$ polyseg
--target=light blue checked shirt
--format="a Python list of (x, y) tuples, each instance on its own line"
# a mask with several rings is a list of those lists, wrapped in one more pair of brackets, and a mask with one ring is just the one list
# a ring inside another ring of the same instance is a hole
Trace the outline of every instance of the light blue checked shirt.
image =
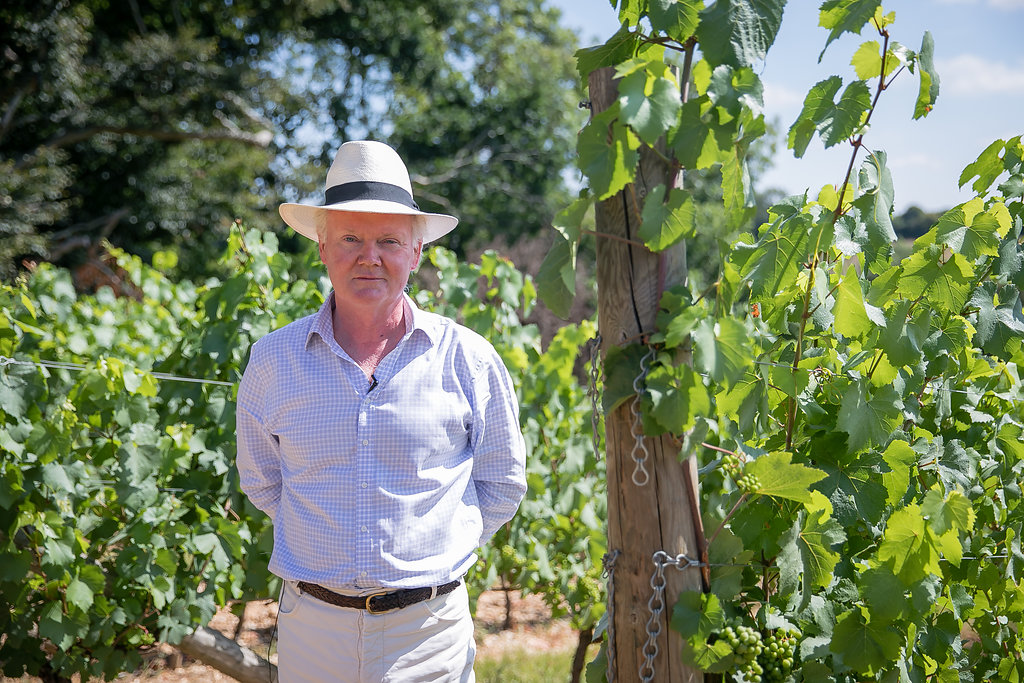
[(407, 331), (397, 347), (382, 360), (374, 374), (378, 384), (372, 390), (362, 370), (335, 341), (332, 322), (333, 292), (319, 312), (274, 331), (254, 344), (237, 395), (237, 462), (242, 490), (274, 521), (274, 548), (268, 569), (285, 580), (303, 580), (339, 590), (422, 587), (443, 584), (461, 577), (476, 560), (475, 550), (515, 513), (526, 489), (524, 444), (518, 421), (518, 405), (510, 376), (492, 346), (479, 335), (445, 317), (419, 310), (406, 296)]

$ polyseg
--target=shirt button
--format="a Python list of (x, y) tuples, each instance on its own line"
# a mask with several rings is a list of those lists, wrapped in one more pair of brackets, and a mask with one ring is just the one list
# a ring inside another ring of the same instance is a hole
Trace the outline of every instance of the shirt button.
[(366, 571), (362, 571), (360, 574), (361, 577), (365, 577), (367, 576), (367, 572)]
[(362, 482), (364, 483), (361, 483), (361, 488), (366, 489), (368, 485), (366, 482)]
[(362, 445), (364, 445), (364, 446), (369, 444), (369, 441), (365, 439), (363, 440), (362, 441)]
[(363, 525), (360, 530), (363, 532), (367, 532), (367, 526)]

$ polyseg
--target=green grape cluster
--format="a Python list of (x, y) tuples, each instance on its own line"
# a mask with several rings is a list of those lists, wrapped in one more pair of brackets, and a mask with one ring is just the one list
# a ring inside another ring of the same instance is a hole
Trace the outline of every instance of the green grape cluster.
[(733, 650), (737, 660), (736, 670), (747, 683), (781, 683), (790, 677), (796, 665), (796, 649), (800, 634), (795, 630), (778, 630), (769, 632), (765, 635), (751, 627), (740, 624), (726, 626), (720, 634)]
[(601, 585), (597, 578), (589, 574), (586, 574), (580, 577), (577, 586), (579, 593), (583, 599), (588, 602), (594, 602), (598, 600), (601, 594)]
[(758, 662), (759, 655), (764, 651), (760, 632), (748, 626), (740, 624), (735, 626), (727, 626), (722, 630), (721, 635), (731, 647), (737, 658), (737, 669), (743, 675), (743, 679), (751, 683), (761, 683), (762, 679), (763, 668)]
[(746, 474), (744, 471), (744, 464), (738, 455), (730, 453), (722, 456), (722, 467), (731, 477), (736, 483), (740, 490), (748, 494), (754, 493), (761, 488), (761, 482), (757, 476), (752, 474)]
[(799, 631), (779, 629), (769, 634), (763, 640), (763, 649), (758, 659), (763, 671), (762, 680), (768, 683), (784, 682), (791, 674), (796, 664), (796, 650), (800, 634)]

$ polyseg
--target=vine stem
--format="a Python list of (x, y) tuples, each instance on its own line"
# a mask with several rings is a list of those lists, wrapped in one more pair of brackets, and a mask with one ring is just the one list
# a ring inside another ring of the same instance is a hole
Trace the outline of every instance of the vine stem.
[[(875, 93), (870, 108), (860, 129), (865, 130), (869, 124), (881, 95), (887, 88), (889, 84), (885, 79), (887, 51), (890, 37), (888, 31), (879, 27), (876, 22), (876, 27), (883, 39), (883, 43), (881, 51), (881, 62), (878, 86)], [(853, 150), (844, 180), (838, 195), (837, 205), (833, 215), (833, 224), (844, 214), (843, 200), (851, 178), (858, 151), (863, 145), (864, 133), (862, 132), (851, 142)]]
[(646, 245), (640, 242), (616, 235), (608, 233), (605, 233), (587, 229), (581, 229), (581, 233), (588, 234), (598, 237), (610, 239), (646, 249)]
[[(794, 376), (798, 372), (807, 321), (810, 317), (809, 306), (815, 279), (815, 272), (819, 263), (820, 243), (816, 247), (815, 254), (809, 266), (809, 274), (792, 368)], [(890, 34), (875, 21), (875, 25), (883, 39), (881, 51), (881, 62), (878, 85), (867, 114), (861, 128), (866, 129), (876, 109), (880, 97), (889, 85), (886, 81), (886, 60)], [(839, 191), (832, 217), (833, 227), (845, 212), (844, 198), (849, 185), (859, 149), (863, 146), (864, 133), (862, 131), (851, 143), (853, 149), (844, 179)], [(797, 402), (795, 397), (789, 397), (788, 402), (786, 433), (786, 449), (791, 451), (796, 423)]]
[(737, 455), (735, 452), (712, 445), (705, 442), (701, 442), (701, 446), (716, 451), (726, 454), (733, 455)]
[(706, 543), (709, 548), (717, 536), (743, 503), (746, 501), (749, 496), (747, 493), (743, 493), (716, 529)]

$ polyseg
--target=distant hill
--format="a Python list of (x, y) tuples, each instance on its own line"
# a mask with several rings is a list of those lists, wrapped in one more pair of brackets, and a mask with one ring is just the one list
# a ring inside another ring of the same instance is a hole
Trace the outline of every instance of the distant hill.
[(911, 206), (901, 215), (895, 215), (892, 219), (893, 228), (899, 238), (912, 240), (924, 234), (933, 227), (943, 212), (926, 212), (916, 206)]

